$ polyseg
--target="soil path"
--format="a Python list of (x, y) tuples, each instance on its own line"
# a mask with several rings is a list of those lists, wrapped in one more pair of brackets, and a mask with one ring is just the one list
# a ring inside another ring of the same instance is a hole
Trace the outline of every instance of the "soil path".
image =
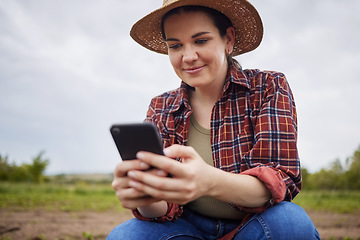
[[(65, 240), (86, 239), (83, 235), (84, 232), (92, 235), (95, 240), (105, 239), (108, 234), (116, 225), (133, 217), (129, 212), (81, 212), (50, 212), (42, 210), (36, 211), (12, 211), (5, 209), (0, 209), (0, 239), (25, 240), (40, 240), (44, 239), (49, 240)], [(307, 212), (318, 229), (322, 239), (343, 239), (347, 237), (355, 240), (360, 239), (360, 215), (344, 214), (338, 214), (319, 212)]]

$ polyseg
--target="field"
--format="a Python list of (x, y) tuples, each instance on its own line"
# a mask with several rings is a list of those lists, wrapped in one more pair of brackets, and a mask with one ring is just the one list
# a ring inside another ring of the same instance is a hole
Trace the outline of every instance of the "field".
[[(20, 239), (39, 240), (70, 240), (81, 239), (90, 240), (105, 239), (110, 230), (120, 223), (133, 217), (129, 211), (122, 209), (109, 183), (99, 183), (83, 181), (77, 181), (73, 183), (56, 184), (52, 183), (35, 185), (31, 184), (20, 184), (0, 182), (0, 240), (16, 240)], [(340, 239), (345, 240), (360, 239), (360, 192), (356, 191), (303, 191), (294, 201), (305, 209), (319, 230), (322, 239)]]

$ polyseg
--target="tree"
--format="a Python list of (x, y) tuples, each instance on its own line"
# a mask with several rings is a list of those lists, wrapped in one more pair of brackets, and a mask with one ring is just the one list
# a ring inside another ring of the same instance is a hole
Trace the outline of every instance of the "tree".
[(339, 159), (336, 159), (335, 161), (331, 163), (329, 168), (324, 169), (324, 168), (317, 172), (308, 176), (307, 177), (308, 187), (306, 188), (311, 189), (319, 189), (334, 190), (345, 189), (347, 185), (346, 181), (344, 177), (344, 169)]
[(17, 166), (14, 164), (11, 165), (11, 170), (10, 175), (8, 180), (12, 182), (22, 182), (29, 181), (30, 179), (30, 175), (28, 166), (25, 164), (19, 165), (21, 166)]
[(27, 165), (29, 170), (31, 181), (36, 183), (40, 183), (43, 181), (44, 177), (44, 172), (49, 163), (49, 161), (48, 159), (44, 159), (42, 158), (43, 152), (40, 152), (38, 156), (34, 158), (32, 163), (31, 165)]
[(301, 168), (302, 180), (302, 185), (303, 189), (312, 189), (312, 186), (310, 181), (309, 180), (310, 175), (311, 175), (307, 169), (305, 168)]
[(349, 169), (345, 172), (345, 176), (349, 189), (358, 190), (360, 190), (360, 145), (357, 150), (354, 153), (352, 157), (351, 157), (347, 160), (349, 164)]
[(10, 167), (9, 163), (8, 162), (8, 156), (4, 156), (0, 155), (0, 180), (7, 180), (9, 179)]
[(0, 153), (0, 181), (23, 182), (27, 181), (31, 181), (37, 183), (41, 183), (44, 179), (44, 172), (49, 163), (49, 159), (43, 159), (43, 152), (40, 152), (37, 157), (32, 160), (32, 164), (22, 164), (18, 166), (15, 162), (9, 164), (8, 156), (2, 156)]

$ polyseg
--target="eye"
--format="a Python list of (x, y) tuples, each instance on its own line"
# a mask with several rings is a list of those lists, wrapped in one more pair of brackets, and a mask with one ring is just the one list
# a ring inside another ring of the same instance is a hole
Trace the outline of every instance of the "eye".
[(169, 45), (169, 48), (173, 50), (176, 50), (180, 48), (181, 46), (181, 44), (173, 44)]
[(204, 44), (209, 40), (207, 39), (197, 39), (195, 42), (195, 43), (200, 45)]

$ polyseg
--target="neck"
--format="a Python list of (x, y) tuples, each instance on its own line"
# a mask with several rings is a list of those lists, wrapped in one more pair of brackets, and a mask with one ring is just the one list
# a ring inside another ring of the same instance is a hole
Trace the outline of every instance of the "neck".
[(196, 89), (190, 93), (190, 101), (193, 102), (198, 102), (203, 104), (204, 105), (214, 105), (216, 102), (221, 93), (221, 91), (213, 89), (209, 89), (212, 91), (205, 91), (202, 89)]
[(221, 95), (223, 90), (224, 86), (226, 80), (227, 68), (224, 68), (223, 74), (220, 74), (221, 77), (217, 81), (213, 81), (212, 84), (200, 87), (195, 87), (195, 90), (189, 92), (189, 97), (191, 108), (192, 106), (194, 116), (200, 125), (206, 128), (210, 128), (212, 110), (217, 101)]
[(220, 96), (223, 89), (223, 84), (220, 84), (222, 85), (216, 88), (215, 87), (207, 89), (195, 88), (195, 90), (190, 92), (189, 94), (190, 104), (193, 110), (193, 113), (195, 118), (200, 125), (205, 128), (210, 129), (210, 126), (212, 110), (216, 102)]

